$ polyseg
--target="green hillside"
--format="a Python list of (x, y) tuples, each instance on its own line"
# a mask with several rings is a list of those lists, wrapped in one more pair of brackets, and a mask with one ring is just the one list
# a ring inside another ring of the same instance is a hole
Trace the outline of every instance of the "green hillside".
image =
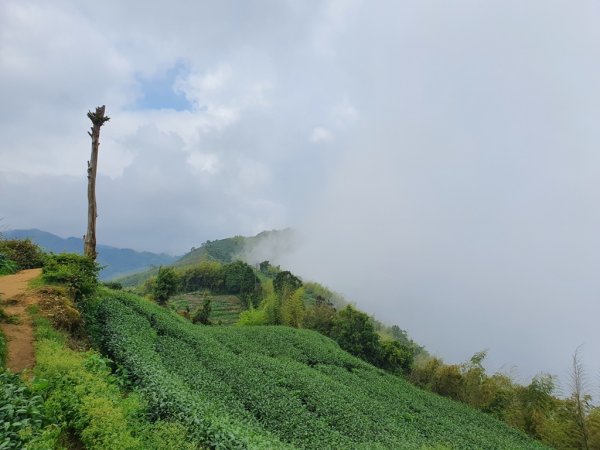
[[(265, 247), (273, 253), (282, 253), (289, 249), (289, 237), (293, 234), (290, 229), (280, 230), (265, 231), (251, 237), (238, 236), (217, 240), (204, 242), (200, 247), (193, 249), (170, 265), (178, 269), (184, 269), (198, 264), (205, 261), (214, 261), (222, 263), (228, 263), (233, 261), (238, 258), (245, 256), (247, 252), (260, 245)], [(151, 268), (151, 269), (119, 278), (116, 280), (125, 287), (131, 287), (139, 285), (157, 274), (158, 268)]]
[(151, 417), (180, 422), (198, 444), (216, 448), (379, 448), (402, 449), (447, 448), (460, 449), (533, 449), (545, 447), (504, 424), (467, 406), (418, 389), (398, 377), (387, 374), (341, 350), (335, 342), (315, 332), (284, 327), (210, 327), (194, 325), (173, 313), (137, 296), (105, 290), (95, 302), (87, 306), (87, 324), (92, 335), (106, 354), (127, 374), (147, 403)]

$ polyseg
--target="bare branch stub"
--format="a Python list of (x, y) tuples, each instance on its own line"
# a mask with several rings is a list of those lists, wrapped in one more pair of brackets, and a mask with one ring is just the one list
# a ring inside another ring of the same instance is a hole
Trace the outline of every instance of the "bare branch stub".
[(91, 121), (95, 127), (100, 127), (106, 122), (110, 120), (110, 117), (104, 115), (105, 113), (105, 104), (96, 108), (95, 112), (88, 111), (87, 116)]

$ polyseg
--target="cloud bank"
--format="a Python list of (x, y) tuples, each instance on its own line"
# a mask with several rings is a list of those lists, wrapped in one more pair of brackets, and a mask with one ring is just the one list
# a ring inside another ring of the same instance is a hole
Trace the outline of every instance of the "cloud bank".
[(303, 244), (279, 261), (305, 277), (325, 282), (380, 318), (405, 328), (420, 342), (452, 362), (489, 347), (491, 369), (517, 365), (524, 379), (543, 369), (563, 376), (574, 348), (583, 343), (591, 374), (600, 372), (600, 362), (591, 360), (600, 339), (594, 320), (598, 315), (600, 241), (599, 230), (600, 119), (600, 56), (599, 3), (590, 0), (567, 5), (561, 1), (423, 2), (308, 1), (134, 2), (54, 2), (6, 0), (0, 7), (0, 212), (5, 228), (41, 228), (59, 234), (81, 236), (85, 228), (85, 169), (89, 151), (87, 110), (104, 103), (112, 119), (102, 130), (98, 190), (100, 243), (156, 251), (183, 252), (205, 240), (290, 226), (299, 231)]

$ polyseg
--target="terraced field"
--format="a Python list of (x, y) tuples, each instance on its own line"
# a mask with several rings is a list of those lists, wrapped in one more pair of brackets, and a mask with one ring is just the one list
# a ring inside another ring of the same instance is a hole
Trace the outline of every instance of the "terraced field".
[(282, 327), (213, 327), (194, 325), (169, 311), (137, 296), (106, 291), (97, 303), (88, 305), (87, 322), (101, 349), (121, 367), (148, 404), (151, 417), (181, 423), (197, 445), (213, 448), (412, 449), (539, 449), (546, 448), (516, 430), (467, 406), (418, 389), (401, 379), (381, 371), (341, 350), (335, 342), (315, 332)]
[(190, 310), (192, 311), (201, 306), (206, 298), (211, 299), (211, 305), (212, 309), (209, 318), (212, 323), (224, 325), (232, 325), (238, 321), (240, 313), (245, 309), (237, 296), (229, 295), (219, 295), (205, 294), (198, 292), (176, 295), (168, 303), (178, 312), (182, 312), (189, 306)]

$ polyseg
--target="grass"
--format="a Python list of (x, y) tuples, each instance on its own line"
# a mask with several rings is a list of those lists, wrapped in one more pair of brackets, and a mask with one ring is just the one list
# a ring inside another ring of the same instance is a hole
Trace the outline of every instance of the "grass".
[(93, 335), (105, 353), (126, 372), (147, 404), (151, 417), (175, 421), (183, 426), (197, 445), (218, 448), (367, 448), (414, 449), (435, 448), (464, 449), (540, 449), (545, 447), (516, 430), (467, 406), (418, 389), (400, 378), (387, 374), (341, 350), (335, 342), (315, 332), (284, 327), (211, 327), (195, 325), (144, 299), (129, 294), (103, 291), (101, 301), (88, 305), (87, 322)]

